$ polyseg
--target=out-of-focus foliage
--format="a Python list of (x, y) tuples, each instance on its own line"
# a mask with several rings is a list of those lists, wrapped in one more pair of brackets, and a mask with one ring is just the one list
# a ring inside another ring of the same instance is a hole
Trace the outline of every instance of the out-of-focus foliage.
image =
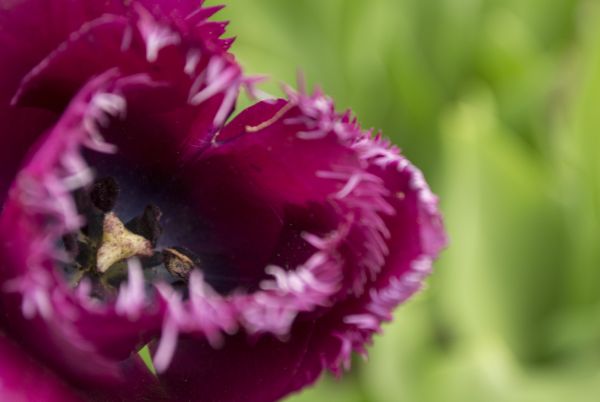
[(230, 31), (239, 38), (233, 48), (248, 73), (269, 73), (275, 82), (263, 87), (278, 95), (278, 81), (295, 82), (296, 69), (302, 69), (309, 84), (320, 84), (342, 108), (352, 107), (364, 126), (380, 128), (403, 148), (405, 154), (424, 170), (441, 199), (451, 241), (429, 283), (429, 289), (397, 311), (396, 318), (375, 341), (367, 364), (357, 360), (352, 373), (340, 381), (325, 378), (315, 387), (291, 398), (289, 402), (311, 401), (436, 402), (552, 402), (557, 401), (598, 402), (600, 393), (600, 23), (600, 2), (593, 0), (222, 0), (229, 6), (219, 16), (231, 20)]

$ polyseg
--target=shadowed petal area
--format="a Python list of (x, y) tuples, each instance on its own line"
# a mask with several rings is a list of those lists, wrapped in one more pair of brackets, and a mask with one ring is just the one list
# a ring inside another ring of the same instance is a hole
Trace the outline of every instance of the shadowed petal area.
[(0, 390), (3, 400), (10, 401), (32, 401), (65, 402), (83, 401), (82, 396), (72, 389), (49, 370), (41, 365), (19, 346), (9, 339), (5, 335), (0, 333), (0, 386)]
[[(354, 152), (339, 141), (333, 133), (310, 142), (298, 137), (298, 132), (307, 128), (304, 123), (290, 121), (301, 116), (301, 111), (291, 103), (281, 100), (260, 103), (241, 113), (216, 138), (213, 144), (180, 172), (177, 181), (184, 183), (195, 214), (206, 220), (207, 235), (188, 246), (197, 251), (206, 263), (202, 268), (203, 277), (210, 286), (220, 292), (220, 296), (210, 295), (190, 283), (191, 309), (177, 303), (171, 305), (167, 322), (176, 326), (179, 333), (193, 333), (203, 328), (207, 313), (193, 306), (217, 301), (231, 307), (236, 321), (250, 334), (271, 333), (286, 337), (295, 318), (301, 311), (318, 316), (320, 307), (328, 305), (339, 290), (342, 268), (337, 255), (320, 250), (307, 239), (308, 234), (325, 237), (338, 230), (346, 218), (338, 214), (328, 196), (337, 191), (338, 183), (321, 179), (317, 173), (334, 165), (358, 168), (359, 162)], [(211, 265), (216, 260), (210, 256), (220, 257), (221, 264)], [(168, 370), (177, 367), (179, 362), (173, 361)], [(220, 327), (218, 316), (214, 326)]]
[[(186, 181), (198, 214), (212, 220), (211, 233), (215, 243), (209, 246), (213, 250), (221, 249), (232, 258), (231, 264), (238, 269), (237, 275), (253, 277), (256, 284), (262, 279), (266, 279), (265, 268), (270, 265), (277, 265), (292, 270), (309, 259), (316, 249), (302, 238), (302, 233), (313, 233), (323, 235), (335, 229), (339, 220), (328, 202), (327, 197), (334, 189), (333, 185), (317, 178), (316, 172), (326, 168), (330, 163), (342, 165), (356, 163), (355, 157), (332, 136), (310, 144), (296, 137), (298, 127), (285, 124), (284, 120), (298, 112), (288, 109), (285, 102), (280, 101), (272, 104), (266, 103), (259, 104), (244, 112), (233, 121), (230, 126), (217, 136), (215, 145), (209, 148), (182, 173), (182, 180)], [(269, 121), (273, 123), (254, 133), (252, 126)], [(271, 119), (283, 110), (283, 114), (276, 122)]]
[(222, 348), (215, 350), (208, 342), (183, 338), (179, 340), (178, 347), (174, 357), (174, 362), (169, 369), (161, 378), (171, 396), (176, 400), (185, 400), (201, 395), (201, 400), (207, 402), (251, 402), (274, 401), (311, 382), (320, 374), (320, 370), (306, 371), (305, 366), (305, 356), (309, 351), (312, 334), (312, 323), (303, 323), (294, 328), (292, 338), (285, 343), (270, 336), (265, 336), (254, 342), (248, 340), (246, 334), (239, 334), (227, 338)]

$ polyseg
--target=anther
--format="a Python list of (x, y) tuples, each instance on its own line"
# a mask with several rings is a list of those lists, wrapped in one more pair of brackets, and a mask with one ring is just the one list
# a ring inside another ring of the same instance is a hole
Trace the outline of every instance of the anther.
[(163, 251), (165, 267), (171, 274), (180, 278), (186, 281), (188, 280), (191, 272), (195, 267), (200, 267), (200, 260), (190, 251), (182, 247), (178, 247), (174, 248), (168, 248)]
[(120, 190), (118, 183), (113, 177), (105, 177), (95, 181), (90, 192), (90, 198), (93, 205), (102, 211), (107, 213), (113, 210), (115, 206)]
[(126, 228), (134, 233), (142, 236), (147, 239), (155, 246), (162, 232), (162, 227), (160, 224), (160, 220), (162, 216), (161, 210), (155, 204), (151, 204), (145, 207), (144, 212), (127, 223)]

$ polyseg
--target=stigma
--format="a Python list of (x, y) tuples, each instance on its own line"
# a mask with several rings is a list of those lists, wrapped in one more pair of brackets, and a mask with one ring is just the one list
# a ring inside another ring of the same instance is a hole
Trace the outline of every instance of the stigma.
[(102, 241), (97, 253), (96, 260), (96, 268), (100, 273), (104, 273), (114, 264), (120, 261), (136, 256), (145, 256), (149, 257), (153, 255), (153, 247), (151, 241), (140, 235), (133, 233), (127, 229), (121, 220), (112, 212), (104, 216)]

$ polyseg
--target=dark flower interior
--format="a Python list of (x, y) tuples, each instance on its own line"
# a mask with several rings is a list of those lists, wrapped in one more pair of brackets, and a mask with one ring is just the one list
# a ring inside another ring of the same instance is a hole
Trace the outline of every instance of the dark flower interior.
[[(114, 294), (127, 275), (126, 259), (118, 260), (103, 274), (94, 265), (96, 258), (89, 259), (89, 253), (97, 253), (104, 233), (102, 222), (112, 212), (132, 234), (141, 236), (152, 243), (152, 254), (136, 253), (142, 264), (148, 292), (154, 292), (153, 282), (165, 281), (186, 295), (188, 275), (192, 269), (201, 269), (205, 281), (218, 292), (225, 295), (235, 292), (251, 293), (259, 289), (261, 281), (267, 279), (266, 267), (273, 264), (290, 271), (304, 262), (316, 251), (301, 235), (306, 232), (321, 235), (332, 229), (331, 210), (314, 202), (303, 206), (282, 202), (270, 196), (246, 171), (244, 156), (237, 153), (205, 156), (201, 149), (192, 157), (184, 158), (172, 139), (179, 137), (167, 132), (171, 127), (161, 126), (160, 118), (154, 119), (152, 114), (134, 104), (129, 105), (126, 119), (112, 119), (101, 135), (119, 148), (116, 154), (103, 154), (85, 149), (84, 157), (95, 173), (95, 182), (74, 194), (79, 212), (87, 219), (82, 231), (84, 236), (95, 237), (96, 247), (72, 246), (74, 234), (64, 243), (73, 255), (73, 262), (64, 266), (70, 280), (75, 286), (84, 275), (95, 283), (93, 295), (101, 299)], [(81, 261), (87, 258), (87, 272), (81, 272)], [(259, 173), (262, 167), (257, 162), (252, 168)]]

